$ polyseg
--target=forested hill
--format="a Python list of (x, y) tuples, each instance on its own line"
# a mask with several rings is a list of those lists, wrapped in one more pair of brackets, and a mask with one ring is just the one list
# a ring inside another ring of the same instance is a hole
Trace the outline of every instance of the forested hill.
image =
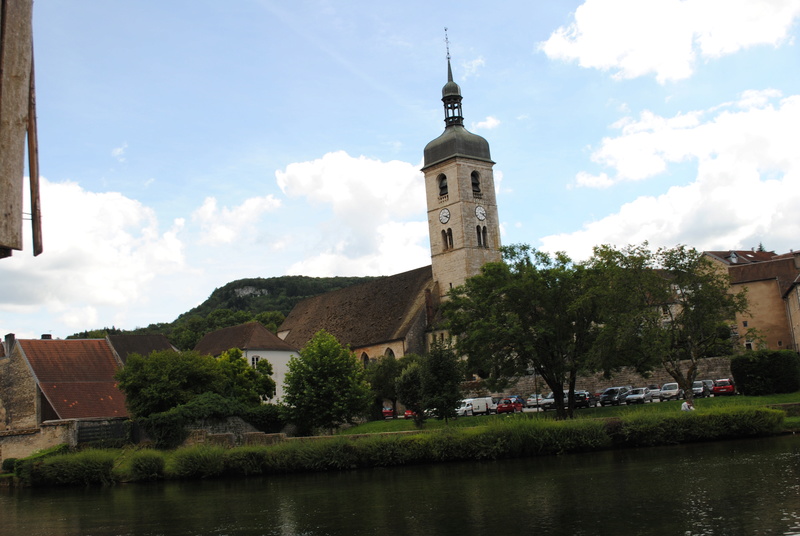
[(271, 311), (277, 311), (287, 316), (296, 303), (303, 299), (346, 287), (373, 279), (373, 277), (322, 277), (318, 278), (305, 276), (282, 276), (280, 277), (241, 279), (229, 283), (220, 288), (215, 289), (207, 300), (198, 306), (179, 316), (177, 320), (185, 319), (194, 316), (206, 316), (217, 309), (226, 309), (256, 313)]
[(374, 279), (373, 277), (332, 277), (283, 276), (279, 277), (243, 279), (231, 282), (214, 290), (208, 299), (198, 306), (182, 314), (174, 322), (153, 324), (128, 331), (121, 330), (114, 327), (82, 331), (66, 338), (102, 338), (109, 334), (136, 333), (160, 333), (165, 335), (173, 345), (183, 350), (193, 348), (204, 334), (257, 319), (274, 333), (297, 302), (303, 299)]

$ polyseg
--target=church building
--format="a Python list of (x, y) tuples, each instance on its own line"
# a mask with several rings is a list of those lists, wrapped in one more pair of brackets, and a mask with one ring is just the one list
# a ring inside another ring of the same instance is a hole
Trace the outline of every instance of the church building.
[(501, 261), (499, 220), (489, 145), (485, 139), (466, 130), (463, 123), (461, 88), (454, 82), (448, 54), (447, 63), (447, 81), (442, 90), (445, 131), (424, 148), (424, 172), (431, 254), (431, 265), (309, 298), (296, 305), (279, 329), (278, 336), (294, 348), (301, 348), (322, 328), (335, 336), (340, 343), (348, 345), (364, 364), (390, 354), (398, 358), (410, 353), (425, 353), (435, 338), (445, 338), (445, 332), (437, 328), (439, 321), (438, 306), (450, 290), (478, 273), (484, 263)]

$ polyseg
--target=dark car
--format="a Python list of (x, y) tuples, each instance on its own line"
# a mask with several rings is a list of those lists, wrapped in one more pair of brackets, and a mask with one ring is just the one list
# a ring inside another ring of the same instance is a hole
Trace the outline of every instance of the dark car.
[(694, 381), (692, 386), (693, 396), (695, 398), (702, 398), (711, 396), (711, 390), (709, 390), (706, 384), (702, 381)]
[(588, 391), (584, 390), (578, 390), (574, 392), (574, 408), (591, 408), (596, 407), (597, 403), (597, 399), (594, 394)]
[(599, 400), (600, 406), (613, 405), (620, 405), (625, 402), (625, 399), (630, 389), (626, 387), (609, 387), (601, 395)]
[(735, 394), (735, 386), (732, 380), (728, 379), (719, 379), (714, 382), (714, 386), (712, 390), (714, 396), (733, 395)]

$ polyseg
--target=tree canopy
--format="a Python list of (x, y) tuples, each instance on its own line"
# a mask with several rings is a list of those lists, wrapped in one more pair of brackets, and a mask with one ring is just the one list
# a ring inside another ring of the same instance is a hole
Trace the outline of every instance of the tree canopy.
[(134, 353), (128, 356), (125, 366), (118, 370), (115, 377), (119, 383), (119, 388), (126, 396), (126, 405), (134, 417), (146, 417), (155, 413), (160, 413), (188, 403), (203, 393), (215, 393), (248, 406), (259, 405), (264, 398), (274, 396), (275, 383), (271, 376), (273, 367), (265, 360), (259, 361), (259, 369), (250, 367), (237, 348), (224, 353), (219, 359), (192, 351), (175, 352), (170, 350), (157, 351), (145, 356)]
[(350, 423), (367, 411), (370, 398), (370, 387), (365, 378), (365, 370), (356, 357), (348, 348), (340, 344), (333, 335), (321, 329), (300, 351), (298, 355), (290, 358), (284, 384), (285, 392), (284, 400), (292, 422), (297, 425), (302, 433), (310, 433), (319, 428), (332, 429), (342, 424)]
[(729, 326), (736, 313), (746, 311), (745, 293), (731, 294), (726, 272), (695, 250), (681, 246), (650, 251), (645, 244), (620, 249), (604, 246), (596, 248), (590, 261), (576, 263), (562, 253), (550, 255), (525, 245), (503, 247), (503, 262), (486, 264), (480, 273), (450, 292), (448, 301), (443, 304), (443, 313), (451, 333), (456, 336), (458, 352), (468, 357), (469, 370), (484, 378), (489, 389), (500, 390), (514, 377), (532, 371), (541, 376), (555, 394), (567, 388), (571, 407), (564, 409), (561, 395), (554, 399), (559, 418), (570, 414), (577, 375), (600, 370), (610, 372), (628, 365), (643, 373), (662, 366), (690, 397), (699, 359), (732, 351)]

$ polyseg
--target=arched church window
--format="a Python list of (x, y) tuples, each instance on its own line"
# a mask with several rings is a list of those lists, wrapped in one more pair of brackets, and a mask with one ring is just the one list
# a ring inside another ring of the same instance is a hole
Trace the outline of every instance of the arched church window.
[(487, 248), (489, 247), (488, 238), (487, 227), (483, 225), (482, 232), (482, 240), (483, 246)]
[(448, 249), (448, 241), (447, 232), (443, 229), (441, 232), (443, 244), (443, 249), (446, 250)]
[(484, 245), (483, 240), (483, 236), (481, 226), (477, 226), (476, 229), (478, 246), (481, 247)]
[(447, 236), (448, 248), (451, 249), (454, 247), (453, 242), (453, 238), (452, 229), (448, 227), (447, 232)]
[(366, 352), (362, 352), (361, 357), (362, 365), (365, 367), (367, 367), (369, 363), (369, 358)]
[(438, 183), (439, 187), (439, 197), (448, 195), (448, 191), (447, 178), (445, 174), (440, 174), (437, 178)]
[(471, 175), (471, 179), (472, 189), (473, 193), (480, 193), (481, 191), (480, 179), (480, 175), (478, 171), (472, 171)]
[(389, 358), (395, 358), (395, 355), (392, 349), (391, 348), (387, 348), (384, 354), (384, 357)]

